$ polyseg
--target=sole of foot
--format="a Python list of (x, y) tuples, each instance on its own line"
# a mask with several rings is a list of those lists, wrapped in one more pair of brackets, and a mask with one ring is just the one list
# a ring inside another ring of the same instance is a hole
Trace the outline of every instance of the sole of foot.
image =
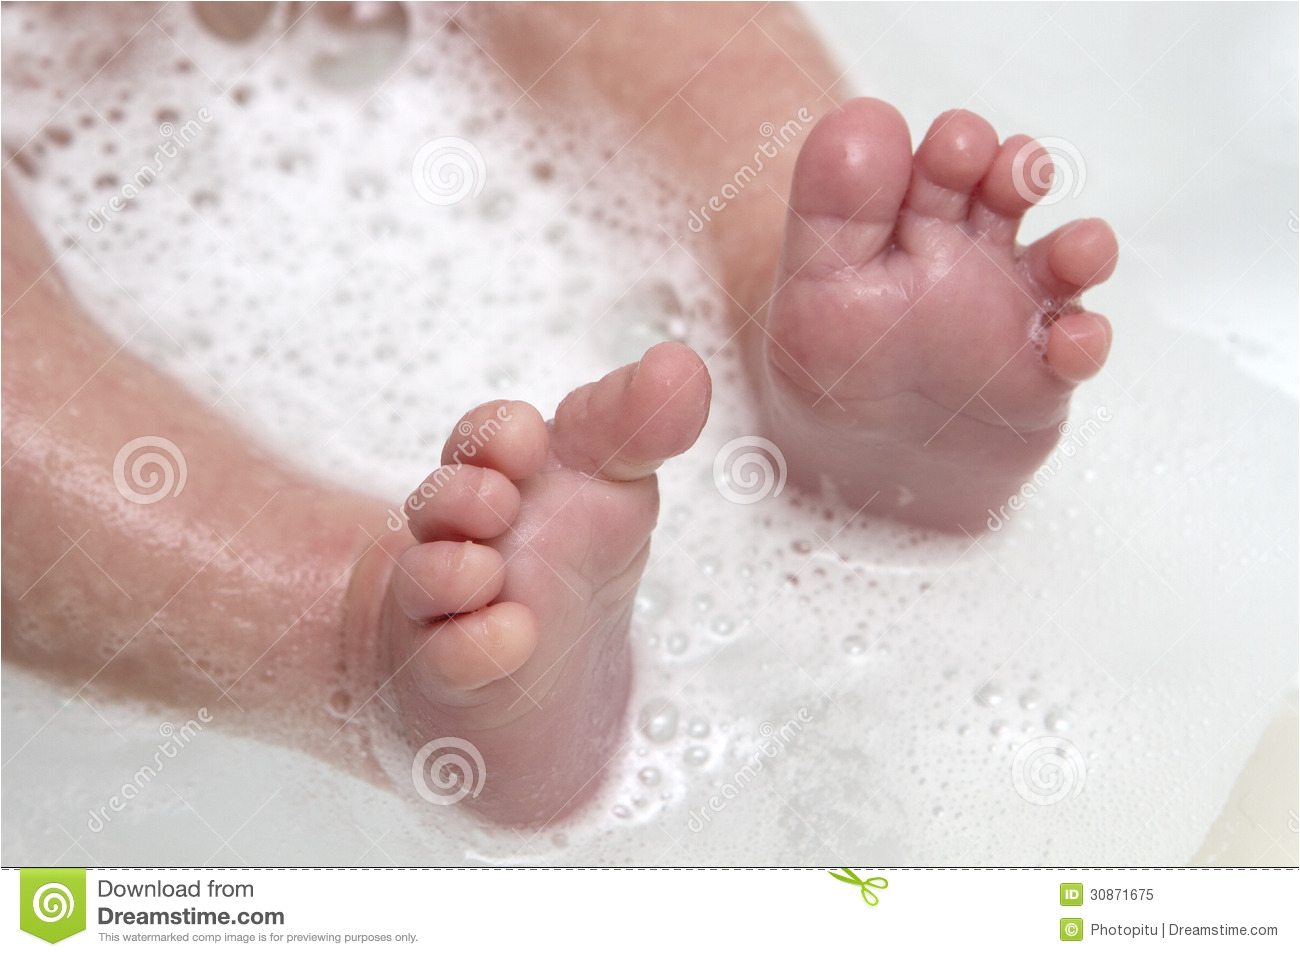
[(855, 507), (941, 528), (982, 526), (985, 509), (1003, 504), (1055, 447), (1074, 386), (1101, 371), (1113, 336), (1107, 319), (1082, 308), (1078, 297), (1113, 274), (1119, 245), (1107, 224), (1097, 219), (1077, 220), (1024, 247), (1015, 241), (1022, 216), (1051, 189), (1051, 154), (1026, 135), (1000, 140), (986, 120), (962, 109), (939, 116), (913, 155), (908, 127), (895, 109), (878, 100), (860, 98), (823, 118), (811, 133), (797, 160), (778, 278), (764, 329), (763, 404), (769, 435), (783, 450), (793, 481), (813, 489), (827, 486)]

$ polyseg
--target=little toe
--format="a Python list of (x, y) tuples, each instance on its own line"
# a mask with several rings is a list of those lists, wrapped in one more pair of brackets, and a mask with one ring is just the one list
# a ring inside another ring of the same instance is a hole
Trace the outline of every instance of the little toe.
[(796, 275), (808, 270), (816, 274), (832, 274), (864, 264), (887, 248), (892, 240), (899, 209), (908, 186), (912, 163), (910, 137), (905, 121), (893, 107), (879, 100), (864, 98), (850, 101), (821, 119), (810, 134), (796, 161), (790, 195), (791, 214), (788, 220), (782, 254), (781, 275)]
[(539, 631), (536, 617), (527, 606), (514, 602), (501, 602), (471, 613), (436, 623), (417, 639), (411, 662), (414, 673), (424, 692), (436, 700), (475, 691), (518, 670), (532, 654), (537, 644)]
[(974, 230), (986, 234), (992, 241), (1009, 246), (1013, 244), (1022, 218), (1026, 211), (1051, 190), (1053, 169), (1050, 152), (1028, 136), (1017, 135), (1008, 138), (998, 150), (976, 192), (971, 207), (970, 221)]
[[(909, 189), (904, 202), (904, 211), (929, 220), (935, 219), (950, 223), (965, 220), (970, 212), (971, 194), (985, 176), (998, 150), (998, 140), (993, 127), (977, 114), (964, 110), (954, 110), (943, 114), (935, 120), (916, 152)], [(902, 225), (908, 226), (911, 218), (905, 216)], [(903, 235), (903, 245), (908, 246), (906, 230)]]
[(1025, 261), (1036, 282), (1054, 296), (1072, 295), (1103, 282), (1111, 276), (1117, 264), (1118, 242), (1109, 225), (1102, 219), (1087, 219), (1070, 223), (1035, 242), (1025, 250)]
[(463, 416), (446, 442), (442, 454), (442, 465), (459, 465), (470, 464), (496, 470), (512, 480), (523, 479), (534, 473), (545, 463), (547, 454), (547, 429), (541, 414), (528, 403), (515, 401), (498, 401), (480, 405)]
[(1098, 374), (1106, 359), (1112, 342), (1112, 329), (1106, 318), (1096, 313), (1076, 312), (1059, 316), (1050, 323), (1046, 353), (1047, 364), (1059, 376), (1071, 382), (1080, 382)]
[(498, 595), (504, 583), (504, 560), (494, 548), (470, 542), (431, 542), (410, 547), (398, 560), (392, 582), (394, 596), (403, 612), (413, 620), (430, 620), (481, 608)]
[(689, 449), (707, 420), (712, 385), (703, 361), (687, 346), (669, 341), (650, 348), (639, 362), (620, 368), (570, 394), (557, 409), (550, 442), (552, 451), (566, 467), (614, 481), (632, 481), (652, 474), (663, 461)]
[(404, 504), (411, 533), (421, 542), (448, 540), (479, 540), (492, 538), (504, 533), (515, 519), (520, 507), (520, 493), (515, 484), (503, 474), (493, 469), (467, 465), (451, 465), (436, 470), (410, 495)]

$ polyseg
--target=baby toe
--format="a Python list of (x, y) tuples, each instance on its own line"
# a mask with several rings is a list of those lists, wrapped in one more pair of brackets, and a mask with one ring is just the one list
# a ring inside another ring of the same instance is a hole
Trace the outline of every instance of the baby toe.
[(501, 602), (471, 613), (433, 624), (422, 638), (412, 657), (415, 674), (426, 694), (436, 699), (459, 696), (479, 689), (514, 672), (528, 660), (537, 644), (538, 628), (536, 617), (527, 606), (513, 602)]
[(410, 530), (420, 542), (447, 540), (484, 540), (503, 534), (515, 520), (520, 506), (520, 493), (513, 482), (503, 474), (493, 469), (467, 465), (454, 465), (441, 468), (430, 475), (408, 498), (404, 504)]
[(985, 176), (998, 150), (998, 140), (992, 126), (977, 114), (964, 110), (952, 110), (937, 118), (918, 148), (913, 165), (911, 181), (905, 203), (906, 210), (924, 217), (956, 222), (966, 218), (969, 212), (972, 192)]
[(1046, 354), (1048, 364), (1056, 374), (1071, 382), (1080, 382), (1097, 374), (1103, 366), (1110, 349), (1112, 338), (1111, 326), (1105, 317), (1094, 313), (1080, 312), (1059, 316), (1050, 324)]
[(392, 582), (394, 596), (405, 615), (416, 620), (427, 620), (479, 609), (498, 595), (504, 583), (504, 560), (494, 548), (469, 542), (431, 542), (412, 547), (399, 558)]
[(1109, 225), (1102, 219), (1087, 219), (1070, 223), (1032, 244), (1025, 252), (1025, 259), (1035, 280), (1054, 295), (1072, 295), (1103, 282), (1112, 275), (1117, 264), (1118, 242)]
[(1026, 211), (1051, 190), (1053, 170), (1050, 152), (1028, 136), (1017, 135), (1008, 138), (998, 150), (975, 194), (971, 209), (970, 220), (972, 227), (994, 241), (1007, 246), (1013, 244), (1022, 218)]
[(548, 437), (545, 423), (539, 412), (528, 403), (515, 401), (498, 401), (478, 406), (461, 418), (445, 444), (442, 455), (443, 465), (472, 465), (494, 469), (512, 480), (520, 480), (536, 472), (547, 461)]

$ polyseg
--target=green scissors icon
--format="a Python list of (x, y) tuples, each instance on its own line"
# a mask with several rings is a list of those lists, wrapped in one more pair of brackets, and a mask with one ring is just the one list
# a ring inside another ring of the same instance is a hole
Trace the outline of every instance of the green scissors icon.
[(862, 897), (866, 904), (873, 907), (880, 903), (877, 895), (871, 888), (882, 890), (888, 888), (888, 880), (880, 876), (873, 876), (864, 880), (848, 867), (843, 867), (844, 875), (831, 871), (827, 871), (832, 877), (843, 882), (851, 884), (860, 888)]

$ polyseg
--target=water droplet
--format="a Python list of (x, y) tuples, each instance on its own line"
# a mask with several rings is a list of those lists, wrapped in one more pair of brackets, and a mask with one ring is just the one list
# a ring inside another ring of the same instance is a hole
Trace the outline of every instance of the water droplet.
[[(488, 377), (488, 382), (494, 389), (501, 390), (509, 390), (514, 388), (518, 379), (517, 375), (513, 369), (504, 367), (492, 372)], [(643, 588), (646, 583), (643, 582)]]
[(703, 574), (711, 577), (716, 575), (720, 569), (720, 561), (717, 557), (711, 556), (706, 556), (699, 561), (698, 565), (699, 571)]
[(1066, 717), (1063, 713), (1056, 711), (1049, 711), (1044, 718), (1044, 725), (1047, 730), (1057, 732), (1065, 731), (1068, 727), (1068, 721)]
[(851, 656), (860, 656), (864, 654), (866, 650), (866, 642), (859, 636), (855, 635), (851, 635), (844, 638), (842, 642), (842, 646), (844, 651)]
[(688, 722), (687, 729), (688, 735), (695, 738), (703, 738), (709, 735), (711, 728), (709, 722), (702, 718), (697, 717), (692, 719)]
[(667, 611), (670, 601), (670, 596), (663, 586), (657, 582), (649, 580), (643, 580), (635, 598), (635, 612), (643, 617), (652, 619), (660, 617)]
[(735, 623), (729, 616), (723, 615), (718, 615), (713, 620), (711, 624), (712, 630), (717, 634), (725, 636), (733, 633), (735, 629)]
[(515, 200), (513, 195), (504, 191), (494, 190), (488, 192), (479, 203), (478, 208), (483, 218), (492, 221), (500, 221), (509, 218), (515, 206)]
[(409, 29), (409, 16), (403, 3), (389, 2), (317, 4), (301, 17), (295, 26), (295, 47), (310, 55), (310, 69), (313, 76), (324, 85), (337, 89), (357, 89), (371, 84), (390, 74), (401, 57)]
[(552, 835), (552, 842), (557, 847), (563, 848), (568, 846), (569, 841), (567, 835), (563, 833), (556, 833)]
[(622, 819), (626, 819), (630, 817), (630, 810), (625, 806), (620, 804), (613, 807), (612, 812), (615, 817)]
[(697, 766), (704, 764), (709, 759), (709, 750), (702, 746), (697, 745), (687, 749), (684, 754), (684, 760), (688, 765)]
[(383, 193), (385, 186), (383, 179), (378, 175), (367, 172), (357, 172), (348, 177), (346, 188), (350, 195), (359, 200), (366, 202), (374, 201)]
[(995, 683), (991, 681), (980, 688), (976, 693), (977, 702), (982, 705), (988, 707), (992, 707), (998, 705), (1003, 699), (1003, 693), (1000, 687)]
[(679, 632), (675, 632), (668, 637), (666, 647), (669, 653), (675, 655), (681, 655), (689, 648), (689, 638), (685, 633)]
[(236, 42), (242, 42), (252, 37), (270, 17), (272, 12), (272, 4), (250, 4), (240, 8), (232, 8), (225, 4), (199, 3), (193, 5), (193, 14), (210, 32), (224, 39)]
[(995, 719), (989, 726), (990, 733), (999, 737), (1005, 735), (1008, 730), (1008, 726), (1006, 722), (1000, 719)]
[(672, 740), (676, 733), (678, 722), (678, 708), (666, 699), (654, 699), (646, 704), (641, 711), (639, 725), (644, 735), (653, 742), (662, 744)]
[(371, 220), (369, 227), (370, 234), (375, 240), (383, 241), (395, 238), (400, 231), (397, 222), (388, 216), (381, 216)]
[(658, 769), (653, 767), (645, 767), (640, 770), (638, 774), (639, 781), (646, 787), (654, 787), (661, 781), (661, 775)]
[(797, 554), (801, 554), (805, 555), (811, 553), (813, 549), (813, 547), (811, 543), (805, 540), (797, 540), (792, 543), (793, 551)]
[(1026, 710), (1033, 710), (1037, 708), (1041, 705), (1042, 699), (1037, 689), (1029, 688), (1021, 696), (1019, 700), (1020, 706)]
[(713, 608), (713, 600), (709, 595), (705, 594), (694, 595), (693, 603), (695, 610), (699, 612), (706, 612)]

